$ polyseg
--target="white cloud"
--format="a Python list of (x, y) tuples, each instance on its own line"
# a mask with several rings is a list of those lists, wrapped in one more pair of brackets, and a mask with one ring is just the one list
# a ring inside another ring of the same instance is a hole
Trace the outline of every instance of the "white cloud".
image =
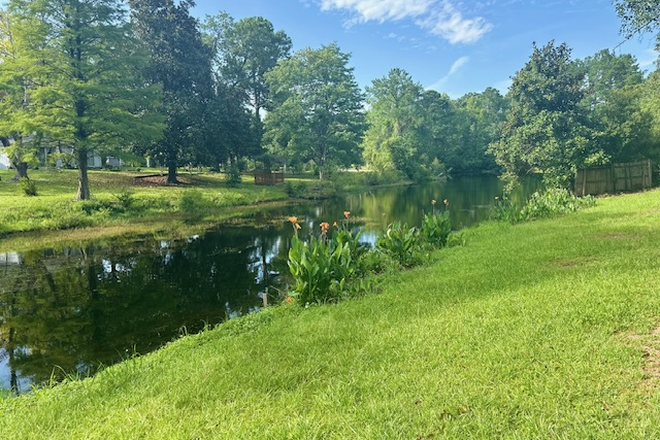
[(444, 38), (453, 44), (464, 43), (474, 43), (493, 28), (483, 17), (466, 18), (449, 0), (318, 0), (321, 10), (326, 11), (336, 10), (349, 12), (350, 18), (345, 24), (350, 25), (375, 21), (382, 23), (388, 21), (398, 21), (406, 19), (414, 20), (416, 25), (428, 31), (432, 34)]
[(446, 39), (452, 44), (463, 43), (473, 43), (477, 41), (492, 29), (492, 25), (480, 17), (469, 19), (464, 18), (461, 12), (456, 9), (450, 2), (444, 1), (442, 7), (433, 11), (428, 17), (417, 21), (417, 24), (423, 28), (427, 29), (432, 33)]
[(451, 78), (464, 66), (470, 61), (469, 57), (464, 56), (457, 59), (451, 66), (447, 74), (434, 83), (427, 87), (427, 89), (432, 89), (437, 91), (441, 91), (446, 85)]
[(360, 22), (375, 21), (382, 22), (392, 20), (400, 20), (406, 18), (419, 16), (427, 13), (436, 0), (320, 0), (321, 10), (325, 11), (334, 10), (346, 10), (355, 14), (354, 21)]

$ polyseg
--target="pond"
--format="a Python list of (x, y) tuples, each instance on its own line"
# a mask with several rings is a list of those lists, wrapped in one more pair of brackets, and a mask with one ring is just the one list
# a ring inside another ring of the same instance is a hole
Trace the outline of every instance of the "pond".
[[(363, 240), (372, 243), (389, 222), (399, 220), (418, 226), (424, 213), (430, 211), (432, 199), (449, 201), (454, 228), (469, 226), (487, 218), (495, 197), (501, 193), (501, 185), (495, 177), (468, 177), (416, 186), (384, 188), (325, 201), (299, 204), (265, 210), (243, 225), (221, 225), (203, 235), (181, 240), (161, 240), (149, 236), (114, 239), (91, 242), (82, 247), (0, 254), (0, 388), (18, 393), (29, 391), (33, 385), (70, 375), (89, 375), (104, 365), (109, 365), (138, 354), (145, 354), (186, 333), (193, 333), (241, 314), (258, 311), (264, 304), (264, 297), (270, 303), (277, 301), (287, 285), (287, 254), (293, 230), (286, 217), (297, 216), (304, 231), (317, 230), (320, 222), (341, 220), (345, 211), (351, 211), (352, 226), (363, 230)], [(528, 194), (538, 186), (531, 180), (520, 193)]]

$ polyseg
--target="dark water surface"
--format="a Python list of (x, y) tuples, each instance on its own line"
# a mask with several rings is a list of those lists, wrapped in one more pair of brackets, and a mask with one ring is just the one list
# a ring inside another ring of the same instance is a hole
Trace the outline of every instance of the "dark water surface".
[[(219, 226), (203, 235), (183, 240), (159, 240), (152, 237), (134, 237), (91, 242), (82, 247), (32, 251), (23, 253), (0, 253), (0, 388), (18, 393), (28, 391), (32, 385), (59, 379), (66, 373), (92, 374), (101, 365), (116, 363), (136, 353), (144, 354), (185, 333), (192, 333), (238, 315), (259, 310), (263, 305), (265, 294), (271, 303), (278, 299), (280, 291), (286, 289), (288, 271), (286, 261), (292, 229), (286, 217), (297, 216), (304, 232), (317, 229), (320, 222), (342, 220), (344, 211), (350, 211), (354, 226), (363, 230), (363, 240), (373, 242), (388, 223), (398, 220), (419, 226), (423, 214), (431, 209), (430, 199), (449, 200), (454, 229), (474, 224), (487, 218), (495, 197), (501, 194), (501, 186), (495, 177), (470, 177), (418, 186), (385, 188), (332, 200), (273, 209), (258, 213), (248, 226)], [(528, 195), (537, 185), (531, 181), (522, 192)]]

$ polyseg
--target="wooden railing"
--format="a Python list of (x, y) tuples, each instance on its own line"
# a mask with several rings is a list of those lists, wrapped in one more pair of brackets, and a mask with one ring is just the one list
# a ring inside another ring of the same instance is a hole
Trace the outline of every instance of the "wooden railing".
[(262, 172), (255, 172), (254, 175), (256, 185), (266, 185), (270, 186), (284, 183), (284, 173)]

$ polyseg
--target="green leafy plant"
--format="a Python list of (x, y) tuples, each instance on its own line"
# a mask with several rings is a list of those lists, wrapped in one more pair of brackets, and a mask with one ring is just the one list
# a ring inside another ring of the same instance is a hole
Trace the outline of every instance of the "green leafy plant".
[(20, 181), (21, 185), (21, 188), (25, 195), (28, 196), (33, 197), (38, 195), (36, 184), (34, 181), (26, 177), (22, 177)]
[(331, 240), (324, 237), (318, 238), (312, 235), (306, 242), (294, 235), (291, 245), (288, 262), (290, 271), (295, 281), (292, 294), (303, 304), (312, 303), (323, 303), (337, 300), (347, 294), (347, 282), (352, 276), (355, 271), (355, 265), (352, 257), (349, 243), (341, 243), (336, 240)]
[(383, 235), (379, 237), (376, 243), (377, 248), (390, 256), (402, 266), (409, 267), (419, 263), (421, 259), (419, 253), (420, 249), (420, 237), (419, 230), (414, 227), (410, 227), (405, 223), (398, 222), (390, 223)]
[(435, 210), (436, 201), (432, 199), (433, 213), (425, 214), (421, 226), (420, 233), (423, 240), (433, 246), (440, 248), (444, 247), (447, 245), (449, 237), (452, 231), (450, 212), (448, 208), (449, 202), (445, 199), (445, 209), (441, 212), (436, 213)]
[(500, 198), (496, 198), (494, 217), (499, 220), (515, 223), (543, 218), (553, 217), (564, 214), (574, 212), (580, 209), (595, 206), (596, 200), (593, 196), (577, 197), (565, 188), (550, 188), (543, 191), (536, 191), (525, 204), (521, 206), (511, 202), (507, 197)]
[(189, 189), (184, 192), (181, 197), (179, 203), (179, 209), (185, 216), (188, 221), (194, 221), (200, 219), (203, 215), (207, 208), (208, 204), (204, 198), (203, 194), (200, 190), (194, 189)]
[(133, 190), (129, 188), (123, 188), (120, 192), (114, 195), (118, 202), (121, 208), (125, 211), (129, 210), (133, 206), (135, 202), (135, 194)]

